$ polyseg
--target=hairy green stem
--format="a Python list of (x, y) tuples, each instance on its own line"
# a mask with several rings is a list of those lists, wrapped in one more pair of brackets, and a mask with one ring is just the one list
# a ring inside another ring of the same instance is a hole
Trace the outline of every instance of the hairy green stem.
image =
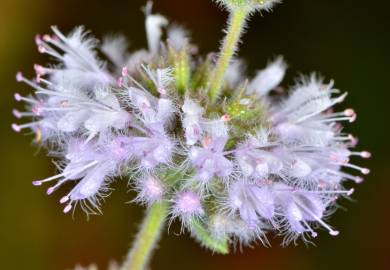
[(211, 78), (209, 90), (209, 95), (212, 101), (215, 102), (219, 95), (222, 85), (225, 74), (232, 57), (236, 51), (238, 43), (242, 34), (244, 26), (250, 10), (247, 6), (233, 8), (229, 16), (229, 21), (228, 26), (225, 37), (217, 64)]
[(131, 249), (130, 249), (126, 259), (121, 268), (121, 270), (142, 270), (146, 268), (152, 253), (160, 237), (161, 231), (164, 225), (168, 210), (168, 205), (165, 201), (161, 203), (155, 203), (149, 208), (147, 213), (141, 226), (141, 230), (139, 232)]

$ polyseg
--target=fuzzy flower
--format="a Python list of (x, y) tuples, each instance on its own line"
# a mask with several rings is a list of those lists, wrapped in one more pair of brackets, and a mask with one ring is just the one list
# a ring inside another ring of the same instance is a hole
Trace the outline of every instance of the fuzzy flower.
[(135, 200), (137, 202), (144, 203), (148, 205), (150, 205), (155, 202), (160, 201), (163, 199), (166, 187), (165, 186), (163, 182), (159, 179), (152, 175), (144, 175), (146, 176), (140, 179), (139, 179), (137, 183), (136, 184), (136, 189), (138, 192), (138, 194)]
[(223, 177), (227, 177), (232, 173), (233, 169), (233, 163), (227, 159), (223, 150), (228, 139), (224, 137), (218, 137), (213, 139), (208, 137), (204, 137), (202, 141), (202, 147), (195, 146), (191, 148), (189, 153), (189, 157), (192, 163), (195, 167), (197, 172), (196, 176), (200, 181), (205, 182), (209, 181), (213, 176)]
[(199, 141), (202, 137), (203, 129), (201, 125), (203, 110), (200, 106), (190, 99), (185, 99), (183, 106), (182, 105), (182, 110), (184, 114), (183, 120), (183, 127), (185, 131), (186, 145), (193, 145)]
[(231, 205), (231, 209), (238, 212), (241, 218), (248, 226), (252, 226), (256, 228), (261, 220), (270, 220), (274, 217), (275, 211), (274, 197), (271, 190), (265, 186), (263, 187), (249, 182), (244, 180), (234, 183), (229, 189), (229, 204)]
[(279, 173), (282, 168), (283, 164), (278, 157), (274, 152), (269, 150), (274, 148), (275, 144), (274, 142), (270, 142), (268, 137), (269, 135), (265, 130), (255, 136), (251, 136), (245, 141), (237, 147), (235, 154), (236, 160), (240, 167), (242, 174), (248, 177), (252, 177), (254, 179), (262, 179), (266, 178), (270, 174), (275, 174)]
[(72, 133), (86, 134), (90, 139), (102, 132), (111, 130), (111, 128), (120, 129), (126, 128), (131, 118), (129, 113), (122, 109), (117, 97), (107, 89), (96, 88), (91, 92), (88, 93), (79, 88), (83, 86), (67, 82), (54, 83), (40, 79), (44, 85), (28, 80), (21, 73), (17, 73), (17, 80), (27, 84), (35, 89), (36, 97), (24, 97), (19, 94), (15, 94), (16, 101), (26, 101), (29, 105), (29, 111), (25, 113), (21, 113), (16, 110), (13, 112), (18, 118), (23, 117), (34, 117), (36, 121), (26, 124), (18, 125), (14, 123), (13, 128), (17, 132), (24, 128), (29, 128), (35, 131), (40, 130), (43, 140), (57, 134)]
[(97, 213), (94, 211), (99, 211), (99, 198), (104, 197), (111, 190), (107, 187), (111, 177), (117, 175), (120, 167), (126, 164), (131, 159), (130, 142), (129, 138), (124, 136), (109, 137), (103, 142), (97, 141), (93, 143), (86, 143), (86, 141), (81, 139), (74, 139), (70, 141), (64, 154), (66, 160), (65, 165), (59, 174), (42, 180), (33, 181), (34, 185), (39, 186), (46, 182), (57, 181), (54, 185), (48, 188), (47, 192), (48, 196), (65, 183), (69, 181), (77, 181), (75, 187), (65, 196), (61, 198), (60, 203), (66, 203), (64, 210), (65, 213), (69, 212), (73, 206), (79, 203), (84, 210), (88, 213)]
[(171, 213), (173, 217), (180, 217), (183, 224), (187, 224), (192, 219), (201, 217), (204, 213), (203, 206), (202, 208), (201, 198), (198, 194), (194, 192), (189, 190), (179, 192), (174, 199), (172, 208)]
[[(283, 140), (290, 141), (302, 141), (307, 140), (314, 144), (326, 145), (333, 140), (344, 140), (342, 135), (339, 139), (337, 135), (339, 131), (336, 123), (342, 121), (354, 122), (356, 118), (356, 114), (352, 109), (348, 109), (343, 112), (337, 113), (333, 113), (326, 111), (336, 104), (341, 102), (346, 98), (346, 93), (332, 98), (332, 94), (340, 92), (333, 88), (333, 82), (325, 84), (313, 74), (310, 78), (303, 78), (294, 88), (291, 94), (286, 100), (275, 106), (272, 110), (271, 122), (273, 122), (275, 131)], [(348, 136), (344, 138), (348, 141)]]
[(98, 43), (95, 39), (88, 37), (88, 33), (84, 31), (83, 27), (78, 27), (70, 34), (66, 36), (61, 33), (57, 27), (51, 27), (55, 35), (37, 35), (35, 40), (38, 47), (38, 51), (51, 56), (59, 61), (59, 66), (54, 68), (40, 66), (38, 65), (35, 66), (38, 81), (42, 76), (46, 75), (50, 76), (50, 80), (54, 83), (61, 85), (61, 84), (71, 82), (77, 84), (83, 90), (87, 91), (96, 87), (103, 87), (112, 82), (114, 78), (105, 70), (103, 62), (97, 59), (95, 49)]
[(327, 216), (328, 206), (334, 200), (334, 196), (339, 194), (350, 195), (353, 193), (353, 189), (348, 191), (338, 190), (314, 190), (292, 189), (286, 185), (281, 183), (276, 185), (273, 187), (275, 194), (275, 200), (278, 207), (282, 214), (281, 231), (285, 230), (288, 234), (290, 234), (286, 240), (287, 243), (295, 239), (299, 235), (305, 232), (309, 232), (312, 237), (316, 237), (317, 235), (310, 224), (315, 222), (329, 231), (331, 235), (335, 236), (340, 233), (331, 227), (322, 219)]
[(285, 75), (287, 66), (284, 61), (282, 57), (277, 57), (273, 62), (269, 63), (265, 69), (258, 71), (256, 75), (250, 83), (247, 88), (248, 94), (255, 94), (259, 96), (259, 97), (263, 97), (267, 95), (270, 91), (274, 89), (280, 84), (283, 79)]

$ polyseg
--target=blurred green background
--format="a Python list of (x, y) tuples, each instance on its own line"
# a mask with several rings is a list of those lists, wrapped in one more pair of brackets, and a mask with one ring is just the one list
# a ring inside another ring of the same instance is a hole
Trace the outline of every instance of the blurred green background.
[[(201, 248), (187, 236), (178, 236), (175, 230), (164, 236), (152, 264), (152, 269), (284, 269), (288, 270), (297, 269), (390, 269), (389, 245), (390, 240), (389, 223), (390, 160), (389, 119), (390, 90), (388, 86), (390, 53), (389, 1), (345, 0), (285, 0), (284, 4), (277, 7), (272, 14), (256, 15), (250, 23), (250, 27), (243, 39), (240, 55), (247, 61), (250, 72), (263, 67), (269, 58), (280, 54), (284, 55), (290, 67), (285, 85), (292, 84), (294, 75), (318, 70), (326, 77), (335, 79), (337, 88), (350, 93), (344, 107), (353, 106), (358, 113), (358, 121), (346, 129), (360, 137), (360, 148), (372, 151), (373, 159), (361, 163), (371, 168), (372, 172), (353, 196), (357, 200), (341, 202), (349, 211), (338, 210), (330, 222), (342, 233), (335, 239), (323, 231), (316, 240), (317, 246), (279, 247), (280, 238), (272, 239), (273, 248), (257, 246), (226, 256), (213, 255)], [(114, 184), (116, 190), (103, 206), (104, 215), (92, 217), (89, 221), (80, 213), (73, 218), (69, 215), (63, 215), (58, 201), (61, 191), (48, 198), (42, 188), (34, 188), (30, 181), (52, 175), (54, 168), (44, 152), (31, 147), (31, 137), (13, 133), (9, 126), (14, 120), (10, 112), (15, 105), (12, 96), (15, 90), (28, 94), (28, 88), (15, 82), (15, 74), (19, 69), (32, 76), (32, 64), (36, 62), (43, 63), (48, 59), (36, 53), (34, 34), (49, 32), (49, 25), (58, 25), (63, 31), (69, 31), (74, 26), (83, 24), (100, 38), (105, 33), (123, 32), (130, 39), (132, 50), (146, 45), (143, 23), (144, 18), (140, 8), (145, 2), (140, 0), (83, 1), (69, 0), (0, 0), (0, 133), (1, 164), (0, 221), (0, 269), (56, 270), (69, 268), (78, 263), (86, 264), (96, 261), (103, 270), (109, 260), (122, 260), (141, 220), (143, 208), (126, 204), (134, 195), (127, 192), (125, 181), (119, 181)], [(211, 0), (156, 0), (155, 5), (156, 10), (176, 22), (184, 24), (192, 33), (193, 41), (198, 43), (202, 52), (214, 51), (218, 49), (226, 14), (215, 7)]]

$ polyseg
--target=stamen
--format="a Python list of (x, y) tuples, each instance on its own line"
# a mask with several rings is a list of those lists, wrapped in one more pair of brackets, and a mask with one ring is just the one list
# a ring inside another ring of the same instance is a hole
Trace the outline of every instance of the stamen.
[(41, 65), (35, 64), (34, 65), (34, 69), (36, 73), (40, 75), (44, 75), (45, 74), (45, 70)]
[(50, 195), (57, 189), (65, 182), (67, 181), (67, 178), (65, 178), (59, 181), (53, 186), (48, 188), (47, 191), (47, 195)]
[(60, 200), (59, 202), (62, 204), (63, 204), (69, 200), (70, 199), (69, 196), (63, 196)]
[(21, 114), (17, 109), (13, 109), (12, 112), (15, 117), (19, 119), (23, 116)]
[(128, 73), (128, 69), (126, 66), (122, 68), (122, 72), (121, 72), (123, 77), (124, 77), (128, 76), (129, 72)]
[(354, 188), (352, 188), (348, 190), (312, 190), (314, 191), (307, 190), (303, 190), (295, 188), (286, 188), (282, 189), (274, 189), (275, 191), (282, 192), (302, 193), (307, 194), (345, 194), (349, 196), (353, 194), (354, 190)]
[(37, 90), (43, 91), (47, 89), (43, 88), (37, 84), (32, 81), (25, 78), (21, 72), (18, 72), (16, 76), (18, 82), (23, 82), (30, 86), (31, 87)]
[(73, 205), (69, 204), (63, 209), (63, 211), (65, 214), (69, 212), (72, 208), (72, 206)]
[(359, 176), (355, 176), (344, 172), (332, 170), (328, 169), (327, 172), (332, 174), (338, 176), (351, 180), (358, 184), (362, 183), (364, 179), (363, 178)]
[(370, 173), (370, 170), (367, 168), (363, 168), (353, 164), (349, 163), (338, 163), (336, 162), (331, 164), (339, 165), (350, 168), (355, 169), (360, 171), (361, 173), (366, 175)]
[(55, 111), (69, 111), (74, 110), (74, 111), (78, 110), (77, 108), (67, 107), (34, 107), (34, 113), (38, 115), (43, 111), (48, 111), (46, 112)]
[(16, 76), (16, 80), (17, 82), (21, 82), (23, 79), (23, 75), (21, 71), (20, 71), (18, 72), (17, 72)]
[[(347, 95), (347, 93), (344, 93), (344, 94), (336, 98), (332, 99), (329, 105), (325, 108), (320, 108), (316, 111), (310, 114), (306, 115), (295, 121), (296, 123), (300, 123), (319, 114), (329, 108), (333, 106), (338, 103), (342, 102), (345, 98)], [(292, 110), (288, 110), (282, 113), (289, 113), (289, 111), (293, 111)]]
[(15, 93), (14, 95), (14, 99), (19, 102), (20, 101), (21, 101), (23, 97), (18, 93)]
[(44, 41), (49, 42), (51, 41), (51, 36), (47, 34), (44, 34), (42, 38)]
[(370, 158), (371, 157), (371, 153), (367, 151), (362, 151), (361, 153), (361, 157), (364, 158)]
[(73, 99), (80, 100), (84, 100), (80, 98), (79, 98), (68, 93), (55, 91), (46, 89), (41, 87), (38, 88), (41, 88), (37, 91), (35, 92), (38, 94), (42, 94), (52, 96), (56, 96), (68, 98)]
[(349, 141), (353, 140), (354, 137), (352, 135), (348, 134), (349, 135), (346, 135), (342, 136), (344, 135), (337, 136), (332, 139), (335, 141)]
[(58, 60), (64, 61), (64, 59), (63, 55), (60, 54), (54, 49), (49, 45), (46, 43), (42, 42), (41, 45), (38, 46), (38, 50), (40, 53), (44, 53), (54, 57), (55, 58), (60, 59)]
[(348, 137), (351, 142), (352, 147), (353, 146), (356, 146), (358, 142), (358, 138), (353, 136), (354, 135), (349, 134)]
[(38, 52), (43, 54), (44, 52), (45, 54), (46, 50), (42, 45), (39, 45), (38, 48)]
[(36, 78), (37, 82), (40, 83), (45, 83), (47, 85), (52, 86), (53, 84), (53, 83), (47, 80), (42, 78), (43, 77), (38, 77), (40, 78)]
[(38, 47), (42, 42), (41, 35), (39, 34), (38, 33), (35, 37), (35, 42)]
[(312, 229), (309, 224), (305, 221), (303, 221), (303, 223), (308, 230), (311, 234), (312, 237), (315, 238), (319, 235), (314, 231)]
[(38, 101), (31, 98), (27, 98), (22, 96), (18, 93), (15, 93), (14, 95), (14, 99), (19, 102), (22, 101), (23, 101), (34, 104), (38, 103)]
[(16, 132), (20, 132), (21, 130), (26, 128), (30, 128), (37, 125), (38, 124), (40, 123), (38, 122), (31, 122), (29, 123), (28, 123), (20, 125), (14, 123), (11, 125), (12, 129)]
[(334, 230), (320, 218), (303, 204), (301, 204), (299, 200), (294, 200), (295, 203), (310, 215), (325, 228), (329, 231), (329, 234), (333, 236), (337, 236), (339, 233), (339, 231)]
[(352, 108), (348, 108), (344, 110), (343, 114), (346, 116), (351, 116), (355, 114), (354, 110)]
[(320, 120), (318, 120), (318, 122), (325, 123), (329, 122), (344, 121), (354, 122), (356, 119), (356, 114), (353, 118), (353, 116), (349, 117), (350, 116), (346, 117), (339, 117), (327, 118)]
[(55, 190), (55, 186), (51, 187), (50, 186), (47, 190), (46, 194), (49, 195), (51, 195)]
[(356, 183), (359, 184), (363, 182), (364, 180), (362, 177), (358, 176), (357, 176), (355, 180)]
[(371, 153), (367, 151), (363, 151), (359, 152), (350, 151), (350, 153), (349, 151), (350, 155), (359, 156), (363, 158), (369, 158), (371, 157)]
[(314, 191), (299, 191), (305, 193), (324, 194), (345, 194), (349, 196), (353, 194), (354, 190), (352, 187), (351, 189), (347, 190), (328, 190), (320, 191), (322, 190)]
[(48, 182), (62, 177), (66, 175), (65, 174), (64, 171), (63, 173), (52, 176), (42, 180), (39, 180), (33, 181), (33, 185), (38, 186), (42, 185), (42, 183)]

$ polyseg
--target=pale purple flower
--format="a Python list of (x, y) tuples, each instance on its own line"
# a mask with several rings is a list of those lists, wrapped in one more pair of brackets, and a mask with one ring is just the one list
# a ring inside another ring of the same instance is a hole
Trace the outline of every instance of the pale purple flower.
[(187, 145), (193, 145), (197, 143), (202, 137), (203, 129), (201, 125), (203, 110), (200, 106), (190, 99), (186, 98), (182, 107), (182, 109), (184, 116), (182, 120), (185, 133), (185, 136)]
[(134, 201), (150, 205), (155, 202), (163, 200), (164, 194), (166, 192), (166, 188), (164, 184), (161, 180), (154, 176), (150, 174), (146, 174), (145, 176), (137, 180), (136, 186), (135, 187), (138, 192), (138, 194)]
[(139, 159), (140, 165), (144, 168), (149, 169), (153, 168), (162, 163), (165, 164), (169, 163), (174, 149), (174, 145), (171, 140), (167, 135), (163, 133), (159, 133), (158, 131), (152, 131), (150, 136), (144, 137), (135, 137), (131, 139), (132, 145), (132, 151), (135, 156)]
[(185, 190), (177, 193), (174, 198), (173, 205), (171, 210), (171, 214), (175, 217), (179, 217), (184, 224), (188, 222), (193, 218), (197, 218), (201, 217), (204, 213), (201, 200), (201, 196), (194, 192), (189, 190)]
[(249, 226), (257, 227), (259, 223), (263, 220), (272, 220), (275, 213), (275, 209), (274, 196), (271, 189), (269, 187), (260, 185), (246, 180), (241, 180), (232, 184), (229, 188), (229, 194), (228, 200), (229, 208), (233, 210), (238, 212), (242, 220)]
[(138, 113), (137, 115), (139, 120), (145, 125), (152, 125), (155, 123), (160, 123), (164, 125), (168, 124), (171, 118), (175, 112), (172, 101), (168, 98), (163, 97), (158, 99), (143, 90), (133, 87), (128, 88), (129, 93), (130, 105), (134, 107)]
[(97, 140), (88, 143), (84, 140), (80, 139), (74, 139), (70, 141), (64, 155), (66, 159), (66, 163), (59, 174), (42, 180), (33, 181), (33, 184), (39, 186), (46, 182), (57, 181), (54, 185), (48, 188), (47, 192), (48, 196), (66, 182), (80, 180), (69, 193), (61, 199), (60, 203), (67, 203), (64, 209), (65, 213), (69, 212), (73, 206), (79, 203), (84, 210), (88, 213), (94, 213), (95, 210), (99, 211), (99, 198), (105, 196), (109, 191), (108, 185), (110, 178), (118, 174), (120, 167), (128, 162), (132, 157), (130, 146), (131, 141), (125, 136), (116, 136), (114, 135), (101, 141)]
[(257, 179), (262, 179), (266, 177), (271, 174), (278, 174), (282, 168), (283, 164), (277, 155), (269, 150), (274, 148), (277, 144), (273, 142), (270, 142), (268, 136), (270, 135), (266, 132), (261, 132), (255, 137), (251, 136), (244, 142), (238, 146), (235, 152), (235, 157), (237, 162), (240, 167), (242, 174), (247, 177), (251, 177)]
[(31, 112), (22, 114), (15, 111), (16, 116), (22, 116), (33, 117), (38, 120), (27, 125), (13, 125), (14, 130), (18, 131), (24, 128), (31, 128), (36, 130), (45, 131), (42, 138), (48, 138), (55, 133), (70, 133), (74, 132), (85, 133), (91, 138), (104, 131), (108, 131), (111, 128), (122, 129), (126, 127), (131, 118), (129, 113), (122, 109), (116, 96), (106, 90), (98, 89), (94, 91), (93, 95), (82, 92), (78, 87), (72, 84), (56, 84), (49, 82), (42, 85), (27, 79), (19, 72), (16, 80), (24, 82), (36, 89), (35, 90), (36, 98), (31, 97), (27, 98), (17, 94), (15, 96), (16, 101), (23, 101), (28, 102)]
[(206, 182), (210, 180), (213, 176), (222, 177), (227, 177), (232, 173), (233, 169), (233, 164), (230, 160), (225, 157), (224, 148), (227, 141), (227, 137), (215, 137), (217, 138), (204, 137), (202, 141), (202, 147), (194, 146), (189, 150), (189, 158), (191, 162), (196, 168), (196, 179), (202, 182)]
[(96, 50), (97, 43), (95, 39), (89, 37), (82, 27), (76, 28), (72, 33), (67, 36), (63, 35), (56, 27), (52, 27), (54, 35), (45, 35), (36, 37), (36, 42), (39, 52), (47, 54), (57, 59), (61, 64), (56, 67), (40, 67), (36, 68), (38, 81), (43, 75), (48, 75), (53, 83), (61, 85), (71, 83), (79, 86), (81, 90), (89, 91), (97, 87), (103, 87), (115, 80), (105, 69), (104, 63), (98, 60), (96, 56)]
[(274, 89), (280, 84), (283, 79), (285, 75), (287, 66), (282, 57), (277, 57), (274, 61), (270, 62), (265, 69), (258, 71), (256, 75), (253, 79), (249, 84), (246, 91), (250, 94), (255, 94), (260, 97), (266, 96), (270, 91)]
[(306, 142), (318, 145), (326, 145), (333, 140), (334, 141), (350, 140), (348, 136), (344, 136), (338, 132), (338, 128), (335, 123), (341, 121), (347, 121), (352, 122), (356, 119), (356, 115), (353, 110), (348, 109), (340, 113), (322, 113), (334, 105), (341, 102), (346, 98), (346, 93), (332, 99), (332, 93), (338, 93), (338, 90), (333, 89), (333, 82), (326, 85), (313, 74), (309, 79), (304, 79), (293, 90), (291, 95), (279, 105), (272, 108), (272, 113), (271, 120), (274, 124), (274, 130), (281, 138), (287, 142)]
[[(346, 191), (340, 190), (312, 190), (314, 191), (299, 189), (295, 189), (283, 184), (275, 184), (273, 187), (275, 195), (275, 200), (283, 217), (281, 223), (288, 227), (281, 230), (287, 230), (287, 233), (291, 233), (298, 235), (308, 231), (312, 237), (316, 237), (317, 233), (313, 229), (311, 225), (312, 222), (316, 222), (323, 227), (328, 230), (330, 234), (334, 236), (339, 234), (339, 232), (330, 227), (323, 219), (326, 215), (326, 211), (329, 204), (334, 201), (335, 196), (342, 194), (345, 195), (352, 195), (353, 190)], [(291, 240), (295, 239), (290, 234)]]
[[(350, 156), (359, 156), (363, 158), (370, 158), (370, 153), (366, 151), (358, 152), (353, 152), (341, 146), (335, 146), (330, 146), (327, 148), (309, 147), (305, 146), (292, 148), (293, 151), (288, 160), (292, 169), (296, 174), (298, 169), (300, 170), (299, 174), (301, 175), (301, 182), (305, 181), (314, 182), (323, 185), (332, 185), (341, 183), (344, 180), (351, 180), (359, 183), (363, 180), (360, 176), (356, 176), (342, 171), (341, 168), (349, 168), (357, 171), (360, 173), (365, 175), (369, 173), (369, 169), (358, 166), (350, 163)], [(287, 167), (285, 171), (289, 170)]]

